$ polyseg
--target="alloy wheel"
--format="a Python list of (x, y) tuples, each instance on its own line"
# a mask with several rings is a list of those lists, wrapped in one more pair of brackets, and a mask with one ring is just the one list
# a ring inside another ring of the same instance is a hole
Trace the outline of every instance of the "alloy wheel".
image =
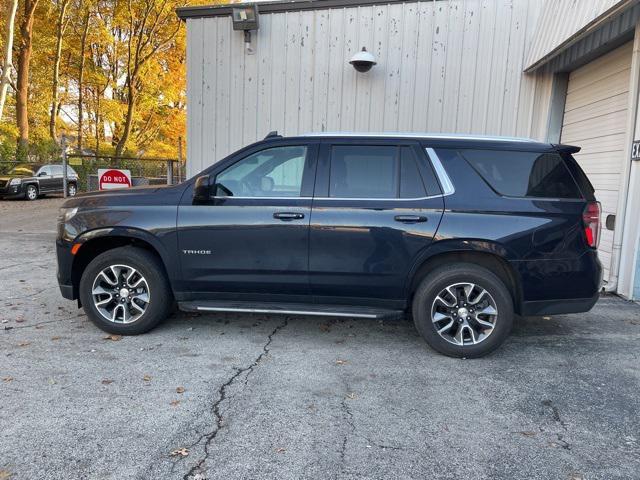
[(38, 193), (36, 187), (31, 185), (27, 187), (27, 196), (29, 200), (35, 200), (37, 197)]
[(105, 319), (113, 323), (124, 324), (135, 322), (146, 312), (150, 301), (150, 291), (147, 281), (141, 273), (131, 266), (119, 264), (109, 266), (100, 271), (95, 278), (92, 287), (92, 296), (95, 308)]
[(483, 342), (493, 332), (498, 316), (498, 309), (495, 301), (486, 289), (474, 283), (457, 283), (448, 286), (441, 290), (433, 301), (431, 311), (431, 319), (438, 334), (447, 341), (457, 346), (474, 345)]
[(75, 196), (77, 192), (76, 190), (76, 186), (73, 184), (72, 184), (68, 186), (68, 196), (72, 196), (71, 197)]

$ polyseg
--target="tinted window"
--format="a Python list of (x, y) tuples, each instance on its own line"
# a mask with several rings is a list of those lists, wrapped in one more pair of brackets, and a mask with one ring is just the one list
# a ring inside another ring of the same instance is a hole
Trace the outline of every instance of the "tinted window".
[(398, 154), (398, 148), (394, 146), (353, 146), (333, 146), (331, 154), (330, 177), (330, 188), (329, 193), (330, 197), (347, 198), (398, 198), (398, 177), (399, 173)]
[(421, 198), (427, 196), (427, 193), (418, 168), (415, 152), (410, 147), (403, 147), (401, 150), (401, 162), (400, 185), (400, 198)]
[(547, 153), (483, 150), (461, 150), (460, 153), (494, 190), (502, 195), (520, 197), (565, 198), (582, 198), (574, 180), (560, 155), (556, 153)]
[(56, 176), (62, 176), (63, 174), (63, 167), (59, 165), (53, 165), (51, 166), (52, 172), (52, 174)]
[(37, 174), (39, 175), (42, 174), (49, 176), (51, 175), (51, 168), (48, 166), (44, 166), (40, 168)]
[(300, 196), (306, 153), (306, 147), (300, 146), (289, 146), (267, 149), (248, 156), (229, 167), (216, 176), (216, 196), (265, 197), (293, 197)]

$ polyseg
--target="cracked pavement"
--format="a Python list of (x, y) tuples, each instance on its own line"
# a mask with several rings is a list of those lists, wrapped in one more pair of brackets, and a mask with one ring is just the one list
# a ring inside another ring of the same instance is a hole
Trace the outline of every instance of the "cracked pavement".
[(640, 306), (605, 295), (590, 314), (519, 319), (505, 347), (485, 359), (455, 360), (431, 352), (406, 319), (382, 321), (253, 315), (198, 315), (178, 313), (148, 335), (112, 339), (92, 325), (74, 303), (61, 299), (55, 282), (54, 225), (60, 199), (52, 198), (33, 202), (0, 201), (0, 413), (0, 479), (162, 479), (295, 478), (582, 479), (638, 479), (640, 468)]

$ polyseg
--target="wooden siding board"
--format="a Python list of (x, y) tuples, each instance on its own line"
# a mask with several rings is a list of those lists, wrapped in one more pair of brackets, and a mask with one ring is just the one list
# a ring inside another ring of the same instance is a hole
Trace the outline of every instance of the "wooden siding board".
[(187, 127), (187, 154), (188, 158), (187, 169), (187, 175), (190, 176), (203, 169), (202, 144), (202, 130), (203, 100), (202, 96), (203, 70), (205, 63), (203, 52), (204, 34), (204, 20), (196, 19), (189, 22), (187, 30), (187, 42), (189, 46), (187, 53), (187, 100), (188, 104)]
[[(188, 121), (188, 157), (191, 171), (201, 170), (241, 146), (261, 138), (273, 129), (289, 136), (310, 131), (335, 130), (378, 131), (383, 130), (515, 134), (544, 139), (550, 90), (550, 75), (538, 73), (523, 78), (520, 71), (532, 30), (541, 8), (523, 0), (451, 0), (435, 2), (411, 2), (368, 6), (275, 13), (261, 16), (260, 29), (252, 33), (253, 55), (245, 51), (242, 32), (232, 31), (229, 17), (188, 19), (188, 80), (189, 98)], [(376, 56), (378, 64), (368, 73), (357, 73), (347, 61), (364, 46)], [(207, 70), (207, 90), (199, 93), (196, 83), (204, 80), (202, 70)]]

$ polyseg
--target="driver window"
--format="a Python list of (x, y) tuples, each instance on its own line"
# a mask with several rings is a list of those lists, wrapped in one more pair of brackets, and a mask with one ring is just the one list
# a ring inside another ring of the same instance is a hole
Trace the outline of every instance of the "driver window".
[(215, 196), (257, 197), (300, 197), (306, 152), (306, 146), (286, 146), (267, 149), (253, 154), (237, 162), (216, 176)]
[(46, 166), (44, 166), (40, 168), (36, 175), (38, 176), (47, 175), (45, 176), (50, 176), (51, 174), (50, 167)]

